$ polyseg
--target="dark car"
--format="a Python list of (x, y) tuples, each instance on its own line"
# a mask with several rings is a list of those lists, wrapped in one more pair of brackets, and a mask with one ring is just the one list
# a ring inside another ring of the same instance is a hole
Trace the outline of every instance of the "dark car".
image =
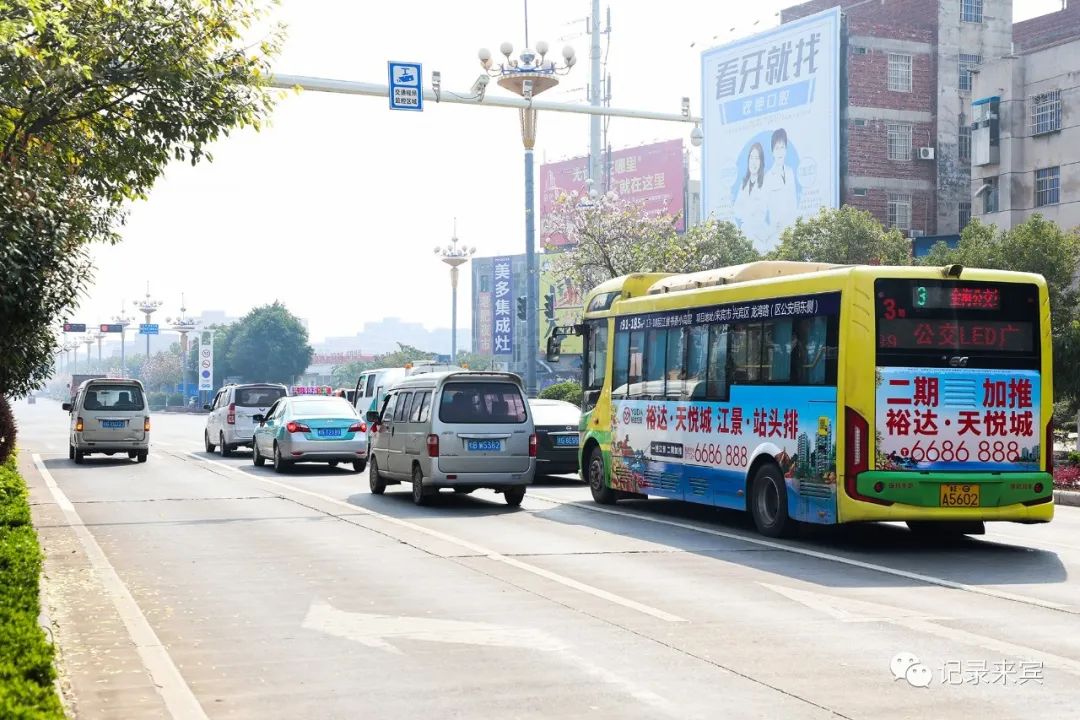
[(579, 473), (578, 459), (580, 408), (568, 402), (557, 400), (531, 399), (529, 403), (533, 413), (538, 444), (536, 476)]

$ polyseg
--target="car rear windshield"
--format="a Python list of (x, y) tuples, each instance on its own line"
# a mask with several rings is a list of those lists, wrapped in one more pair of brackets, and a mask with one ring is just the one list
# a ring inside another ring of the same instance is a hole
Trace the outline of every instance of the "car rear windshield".
[(274, 387), (247, 387), (245, 388), (238, 388), (235, 393), (235, 404), (242, 407), (267, 407), (271, 405), (278, 399), (286, 395), (285, 389)]
[(144, 400), (141, 388), (135, 385), (92, 385), (87, 388), (82, 407), (87, 410), (138, 411), (144, 409)]
[(349, 418), (357, 416), (354, 409), (344, 398), (337, 397), (329, 398), (312, 398), (299, 398), (292, 401), (292, 414), (297, 417), (338, 417)]
[(439, 415), (441, 421), (447, 423), (469, 423), (474, 424), (497, 423), (524, 423), (527, 419), (524, 399), (517, 385), (507, 382), (490, 382), (478, 381), (454, 383), (446, 385), (441, 396)]

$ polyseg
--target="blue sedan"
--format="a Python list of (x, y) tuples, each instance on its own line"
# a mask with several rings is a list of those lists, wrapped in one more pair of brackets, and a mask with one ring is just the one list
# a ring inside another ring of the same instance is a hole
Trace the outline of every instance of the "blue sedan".
[(276, 472), (285, 472), (296, 462), (326, 462), (332, 466), (350, 462), (355, 473), (363, 472), (367, 462), (367, 426), (345, 398), (318, 396), (291, 396), (281, 398), (272, 405), (265, 415), (256, 415), (253, 420), (258, 423), (253, 435), (253, 463), (260, 467), (270, 459)]

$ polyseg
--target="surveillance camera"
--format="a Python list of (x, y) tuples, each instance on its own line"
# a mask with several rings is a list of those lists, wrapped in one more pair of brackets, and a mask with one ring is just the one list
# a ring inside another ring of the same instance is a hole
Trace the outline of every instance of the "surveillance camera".
[(473, 95), (477, 96), (477, 98), (482, 100), (487, 86), (489, 82), (489, 78), (486, 74), (478, 76), (476, 80), (471, 87), (471, 91)]
[(942, 272), (945, 277), (957, 279), (960, 278), (965, 266), (958, 264), (951, 264), (943, 267)]

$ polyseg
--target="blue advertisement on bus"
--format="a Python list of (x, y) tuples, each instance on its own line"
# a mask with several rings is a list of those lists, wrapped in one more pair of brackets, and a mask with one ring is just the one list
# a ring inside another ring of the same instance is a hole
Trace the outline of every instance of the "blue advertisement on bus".
[(897, 471), (1034, 471), (1039, 469), (1042, 431), (1039, 404), (1041, 390), (1039, 372), (1027, 370), (1011, 370), (883, 367), (878, 369), (876, 401), (876, 469)]
[(788, 486), (788, 513), (793, 519), (815, 523), (836, 523), (836, 388), (830, 387), (780, 386), (733, 386), (728, 402), (641, 400), (613, 400), (612, 425), (612, 487), (621, 490), (745, 510), (747, 471), (757, 454), (765, 452), (773, 456), (779, 464)]

